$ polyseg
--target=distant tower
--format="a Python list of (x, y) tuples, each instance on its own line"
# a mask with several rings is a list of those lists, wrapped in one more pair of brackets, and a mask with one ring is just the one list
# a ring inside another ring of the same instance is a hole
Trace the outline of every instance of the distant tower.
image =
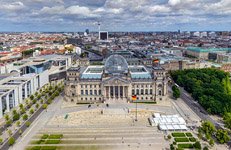
[(86, 29), (85, 31), (88, 35), (90, 33), (89, 29)]
[(98, 37), (100, 41), (100, 29), (101, 31), (100, 26), (100, 22), (98, 22), (98, 32), (99, 36)]

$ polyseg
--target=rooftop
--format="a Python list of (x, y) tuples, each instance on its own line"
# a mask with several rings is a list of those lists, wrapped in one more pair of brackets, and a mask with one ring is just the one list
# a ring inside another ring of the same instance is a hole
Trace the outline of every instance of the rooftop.
[(213, 52), (226, 51), (226, 52), (231, 51), (231, 48), (208, 48), (194, 47), (188, 47), (187, 50), (197, 52)]

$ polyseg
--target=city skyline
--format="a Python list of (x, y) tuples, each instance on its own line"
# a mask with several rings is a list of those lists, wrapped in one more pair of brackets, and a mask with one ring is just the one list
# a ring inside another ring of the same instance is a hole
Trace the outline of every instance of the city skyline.
[(0, 32), (10, 32), (8, 31), (17, 32), (37, 31), (46, 32), (71, 32), (84, 31), (87, 27), (91, 31), (97, 31), (99, 21), (101, 24), (101, 29), (114, 32), (119, 31), (175, 31), (179, 29), (182, 31), (230, 31), (231, 15), (231, 1), (227, 0), (157, 0), (153, 1), (149, 0), (136, 0), (132, 1), (118, 0), (113, 1), (105, 0), (76, 0), (78, 1), (70, 0), (33, 0), (33, 2), (29, 0), (19, 1), (21, 0), (3, 0), (0, 9), (0, 25), (1, 27)]

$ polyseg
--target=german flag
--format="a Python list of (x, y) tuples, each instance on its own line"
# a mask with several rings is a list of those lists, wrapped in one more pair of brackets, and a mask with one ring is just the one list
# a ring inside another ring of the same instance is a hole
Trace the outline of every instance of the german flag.
[(154, 59), (153, 62), (155, 63), (159, 63), (159, 59)]
[(137, 100), (137, 96), (135, 95), (133, 95), (132, 98), (133, 101)]

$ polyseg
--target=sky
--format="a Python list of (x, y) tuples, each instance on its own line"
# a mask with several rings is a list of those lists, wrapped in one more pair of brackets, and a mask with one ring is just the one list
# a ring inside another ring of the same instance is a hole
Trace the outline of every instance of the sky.
[(101, 30), (110, 31), (175, 31), (179, 30), (184, 31), (231, 31), (231, 0), (0, 0), (0, 31), (16, 31), (20, 32), (27, 31), (48, 31), (52, 32), (85, 31), (85, 29), (89, 29), (91, 31), (98, 31), (98, 21), (101, 25)]

